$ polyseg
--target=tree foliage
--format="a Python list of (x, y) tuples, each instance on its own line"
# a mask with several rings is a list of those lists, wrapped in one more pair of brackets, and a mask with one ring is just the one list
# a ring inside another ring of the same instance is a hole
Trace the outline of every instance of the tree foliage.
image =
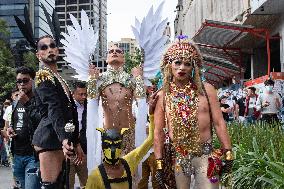
[(25, 63), (25, 67), (26, 66), (33, 68), (36, 72), (38, 69), (38, 62), (39, 62), (36, 56), (33, 52), (29, 51), (30, 52), (27, 52), (23, 54), (23, 58)]
[(7, 25), (5, 21), (0, 19), (0, 76), (0, 101), (2, 101), (6, 98), (7, 98), (10, 93), (10, 92), (15, 85), (15, 79), (14, 60), (13, 55), (9, 46), (5, 41), (4, 39), (8, 37), (9, 35), (9, 31)]
[(132, 68), (133, 68), (141, 64), (142, 56), (141, 50), (139, 48), (135, 48), (135, 51), (133, 55), (129, 54), (130, 53), (125, 53), (125, 60), (124, 69), (127, 73), (131, 73)]

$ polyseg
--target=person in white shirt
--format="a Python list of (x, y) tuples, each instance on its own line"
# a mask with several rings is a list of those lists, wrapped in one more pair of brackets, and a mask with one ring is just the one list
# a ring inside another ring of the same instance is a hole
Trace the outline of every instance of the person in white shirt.
[(15, 104), (17, 99), (18, 99), (19, 91), (19, 89), (18, 88), (14, 88), (11, 93), (12, 93), (11, 95), (12, 101), (13, 99), (12, 105), (8, 106), (5, 110), (5, 112), (3, 116), (3, 118), (5, 122), (4, 130), (6, 133), (7, 128), (8, 128), (11, 121), (11, 119), (13, 103)]
[(255, 123), (255, 121), (259, 119), (260, 113), (256, 107), (256, 103), (259, 97), (256, 93), (256, 88), (254, 87), (249, 87), (248, 90), (248, 92), (245, 103), (245, 112), (244, 114), (246, 118), (246, 122), (251, 124)]
[(278, 114), (281, 108), (281, 98), (279, 94), (273, 91), (274, 83), (275, 82), (271, 79), (269, 79), (264, 82), (265, 86), (265, 89), (264, 93), (260, 95), (257, 101), (256, 105), (258, 110), (260, 110), (262, 115), (262, 120), (268, 123), (278, 123), (279, 121), (277, 114)]

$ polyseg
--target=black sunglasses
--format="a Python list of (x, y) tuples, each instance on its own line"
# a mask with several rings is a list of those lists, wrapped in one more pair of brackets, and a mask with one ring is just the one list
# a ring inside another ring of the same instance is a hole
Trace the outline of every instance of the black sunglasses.
[(53, 49), (56, 48), (56, 44), (54, 43), (50, 43), (49, 45), (45, 44), (39, 46), (39, 49), (42, 50), (47, 50), (49, 48)]
[(18, 84), (22, 84), (20, 83), (25, 84), (26, 84), (31, 80), (29, 79), (20, 79), (16, 80), (17, 85)]
[(115, 52), (119, 54), (123, 54), (123, 51), (119, 49), (112, 49), (107, 52), (110, 54), (111, 54)]

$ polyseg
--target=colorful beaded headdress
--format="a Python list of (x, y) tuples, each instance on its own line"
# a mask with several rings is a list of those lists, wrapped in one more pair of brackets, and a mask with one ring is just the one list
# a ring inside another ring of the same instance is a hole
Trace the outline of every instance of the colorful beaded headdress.
[(202, 93), (202, 83), (201, 79), (202, 73), (201, 74), (202, 61), (202, 57), (200, 52), (197, 46), (192, 41), (188, 40), (188, 37), (184, 35), (179, 35), (181, 36), (178, 36), (176, 41), (169, 46), (164, 55), (161, 65), (163, 76), (163, 86), (164, 88), (166, 93), (169, 92), (169, 85), (172, 80), (173, 75), (172, 74), (171, 67), (171, 63), (175, 60), (185, 59), (192, 63), (193, 63), (193, 67), (192, 74), (191, 73), (192, 80), (197, 87), (197, 89), (198, 93)]
[(189, 40), (188, 41), (188, 37), (183, 35), (180, 35), (174, 43), (169, 46), (171, 47), (169, 47), (164, 55), (163, 61), (163, 65), (171, 64), (173, 61), (181, 58), (185, 59), (189, 59), (189, 61), (194, 63), (197, 64), (198, 67), (201, 67), (202, 59), (201, 55), (198, 49), (194, 43)]

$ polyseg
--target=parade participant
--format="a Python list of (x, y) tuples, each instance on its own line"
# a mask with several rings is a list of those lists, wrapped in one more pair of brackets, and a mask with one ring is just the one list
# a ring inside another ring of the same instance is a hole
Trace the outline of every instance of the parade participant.
[[(66, 82), (58, 73), (56, 64), (59, 51), (54, 39), (50, 36), (42, 36), (37, 43), (37, 51), (36, 55), (40, 62), (40, 70), (36, 73), (35, 84), (35, 93), (37, 106), (41, 113), (41, 119), (33, 137), (33, 145), (39, 156), (40, 164), (40, 169), (42, 184), (42, 188), (54, 189), (60, 188), (62, 184), (62, 167), (64, 159), (64, 155), (62, 149), (62, 145), (68, 150), (77, 149), (76, 147), (78, 143), (78, 124), (76, 106)], [(65, 126), (71, 126), (74, 125), (75, 127), (72, 137), (65, 130)], [(77, 153), (78, 159), (82, 160), (82, 154)], [(72, 141), (72, 145), (68, 144)]]
[[(188, 41), (186, 36), (180, 36), (179, 39), (170, 46), (165, 53), (162, 62), (162, 71), (164, 79), (162, 89), (158, 95), (158, 100), (154, 115), (155, 120), (154, 145), (154, 150), (157, 168), (156, 178), (159, 184), (160, 188), (166, 188), (166, 184), (171, 188), (185, 189), (190, 188), (191, 176), (193, 174), (195, 178), (194, 189), (204, 189), (219, 188), (217, 180), (218, 175), (211, 175), (211, 167), (208, 162), (211, 160), (212, 144), (212, 127), (214, 127), (219, 140), (222, 146), (222, 151), (226, 160), (225, 170), (229, 171), (232, 164), (232, 153), (230, 139), (221, 111), (216, 92), (214, 87), (208, 83), (202, 83), (201, 78), (201, 72), (202, 58), (198, 49), (193, 43)], [(170, 170), (174, 170), (176, 185), (169, 184), (169, 180), (170, 171), (165, 173), (163, 171), (168, 164), (173, 164)], [(173, 154), (167, 154), (164, 151), (164, 140), (167, 145), (172, 145)], [(167, 156), (171, 156), (170, 162), (164, 162)]]
[[(107, 57), (108, 66), (106, 71), (100, 75), (98, 70), (92, 60), (98, 39), (98, 34), (89, 23), (89, 19), (85, 11), (81, 10), (81, 20), (80, 24), (72, 14), (70, 16), (73, 26), (68, 26), (67, 33), (61, 33), (65, 37), (60, 41), (64, 46), (66, 57), (63, 57), (76, 72), (75, 78), (88, 82), (87, 129), (87, 149), (93, 149), (93, 146), (97, 146), (96, 150), (88, 150), (87, 158), (88, 170), (92, 170), (102, 162), (100, 141), (101, 135), (93, 128), (130, 128), (124, 135), (123, 150), (122, 154), (126, 154), (136, 146), (140, 146), (146, 137), (145, 126), (147, 119), (147, 108), (144, 85), (149, 85), (149, 79), (153, 79), (159, 71), (159, 61), (166, 42), (169, 38), (163, 34), (167, 19), (162, 19), (162, 11), (163, 3), (161, 3), (156, 12), (154, 12), (151, 8), (144, 20), (148, 20), (141, 23), (138, 20), (132, 29), (136, 38), (143, 39), (144, 32), (148, 33), (151, 40), (139, 41), (141, 52), (141, 68), (133, 68), (132, 75), (123, 71), (124, 55), (123, 50), (115, 46), (110, 48)], [(132, 106), (134, 98), (138, 105), (136, 118), (135, 120), (132, 111)], [(143, 75), (141, 69), (143, 67)]]
[[(124, 155), (128, 153), (135, 148), (134, 134), (135, 126), (135, 121), (134, 117), (132, 113), (132, 103), (135, 98), (144, 98), (145, 94), (144, 83), (141, 75), (142, 73), (141, 68), (133, 68), (132, 75), (126, 73), (123, 69), (124, 62), (125, 62), (123, 50), (115, 46), (111, 46), (108, 52), (107, 59), (108, 66), (107, 71), (99, 75), (99, 71), (94, 65), (90, 65), (89, 77), (88, 84), (88, 99), (99, 99), (99, 96), (102, 100), (102, 104), (104, 117), (103, 128), (108, 129), (117, 128), (115, 129), (130, 128), (124, 135), (122, 153)], [(88, 161), (92, 161), (88, 166), (89, 170), (92, 170), (94, 163), (94, 157), (88, 154)], [(87, 132), (88, 145), (88, 149), (92, 149), (94, 146), (89, 146), (90, 142), (94, 137), (91, 133)], [(99, 151), (96, 155), (98, 159), (101, 159), (101, 154)], [(88, 116), (92, 117), (93, 115), (88, 112)]]
[(35, 75), (35, 71), (30, 68), (26, 67), (19, 67), (16, 71), (16, 80), (17, 86), (19, 90), (18, 96), (16, 102), (12, 106), (12, 110), (10, 126), (7, 129), (7, 134), (12, 140), (11, 146), (11, 150), (13, 157), (13, 175), (16, 182), (19, 188), (24, 189), (36, 189), (40, 188), (40, 180), (38, 176), (39, 167), (39, 163), (35, 155), (34, 150), (32, 144), (32, 139), (35, 129), (36, 129), (40, 119), (40, 114), (37, 110), (35, 102), (35, 98), (32, 90), (33, 82)]
[(78, 150), (83, 151), (82, 153), (84, 154), (83, 158), (82, 163), (77, 165), (75, 161), (71, 161), (70, 166), (70, 175), (69, 173), (70, 181), (70, 189), (74, 189), (75, 179), (75, 174), (77, 174), (80, 183), (80, 187), (83, 188), (86, 186), (87, 179), (88, 177), (87, 160), (86, 156), (87, 152), (87, 147), (86, 130), (86, 126), (87, 106), (87, 93), (86, 84), (82, 82), (76, 82), (74, 85), (73, 96), (75, 103), (77, 107), (78, 117), (79, 127), (79, 131), (80, 135), (79, 136), (80, 140), (80, 144), (78, 144)]
[(257, 110), (260, 110), (262, 115), (262, 120), (268, 123), (278, 123), (279, 121), (277, 114), (278, 114), (281, 108), (281, 98), (279, 94), (273, 91), (274, 83), (275, 82), (271, 79), (269, 79), (264, 82), (265, 88), (265, 90), (263, 94), (259, 95), (259, 98), (257, 99), (256, 106)]
[[(54, 9), (51, 16), (45, 7), (41, 3), (41, 7), (46, 17), (47, 23), (53, 36), (46, 35), (36, 39), (33, 33), (29, 12), (25, 6), (24, 11), (24, 16), (25, 24), (19, 17), (14, 16), (16, 22), (20, 30), (29, 43), (32, 50), (36, 51), (36, 55), (39, 60), (40, 68), (36, 75), (35, 82), (35, 95), (37, 106), (41, 114), (41, 120), (34, 134), (32, 142), (38, 154), (40, 162), (40, 169), (42, 184), (42, 188), (61, 188), (63, 184), (61, 181), (62, 167), (64, 159), (64, 155), (61, 148), (64, 147), (66, 157), (69, 157), (74, 152), (71, 152), (74, 148), (78, 159), (75, 161), (81, 161), (82, 156), (76, 148), (78, 141), (78, 124), (76, 107), (70, 91), (66, 82), (58, 73), (56, 64), (59, 51), (58, 47), (60, 40), (60, 26), (58, 16)], [(68, 164), (69, 160), (67, 160), (67, 173), (69, 168)]]
[(102, 138), (102, 147), (104, 156), (103, 163), (94, 170), (88, 178), (86, 189), (132, 189), (132, 179), (139, 163), (146, 154), (151, 147), (153, 143), (153, 139), (154, 125), (153, 123), (154, 119), (153, 115), (155, 107), (157, 101), (156, 94), (158, 93), (154, 93), (149, 101), (149, 113), (150, 119), (149, 130), (149, 134), (147, 138), (143, 144), (121, 158), (123, 135), (125, 131), (130, 128), (107, 128), (109, 129), (100, 128), (96, 129), (101, 132)]

